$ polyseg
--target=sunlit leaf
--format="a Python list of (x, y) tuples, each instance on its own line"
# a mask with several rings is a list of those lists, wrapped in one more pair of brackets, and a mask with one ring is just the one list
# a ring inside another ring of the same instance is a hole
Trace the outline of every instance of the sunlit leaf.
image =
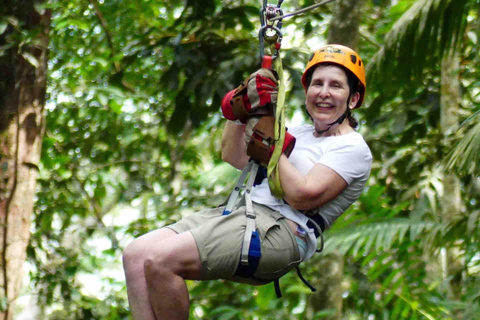
[(38, 68), (39, 64), (39, 62), (37, 58), (33, 55), (29, 53), (25, 52), (23, 52), (22, 55), (30, 64), (36, 68)]

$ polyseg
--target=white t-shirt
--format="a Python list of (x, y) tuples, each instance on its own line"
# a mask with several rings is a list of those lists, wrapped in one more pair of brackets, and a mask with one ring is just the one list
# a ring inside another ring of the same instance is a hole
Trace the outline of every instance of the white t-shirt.
[[(288, 130), (296, 139), (295, 147), (289, 158), (290, 162), (303, 174), (307, 174), (315, 164), (319, 163), (327, 166), (335, 171), (346, 181), (348, 185), (339, 196), (316, 210), (325, 221), (325, 227), (328, 228), (361, 194), (370, 173), (372, 156), (369, 148), (361, 134), (354, 132), (339, 136), (315, 137), (313, 125), (302, 125)], [(307, 227), (308, 218), (304, 214), (285, 203), (282, 199), (278, 199), (272, 196), (266, 178), (252, 190), (252, 201), (263, 204), (279, 212), (289, 219), (295, 222), (307, 232), (307, 243), (308, 247), (305, 260), (309, 259), (315, 253), (317, 242), (313, 229)]]

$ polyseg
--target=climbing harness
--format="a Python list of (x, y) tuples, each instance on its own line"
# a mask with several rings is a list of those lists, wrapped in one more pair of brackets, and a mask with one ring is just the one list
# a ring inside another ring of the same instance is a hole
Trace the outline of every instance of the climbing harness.
[[(259, 163), (251, 159), (247, 164), (242, 173), (229, 197), (228, 202), (223, 212), (223, 215), (227, 215), (231, 213), (236, 206), (238, 198), (242, 189), (246, 189), (244, 193), (246, 209), (246, 218), (247, 218), (245, 234), (241, 253), (240, 266), (248, 266), (251, 272), (251, 276), (255, 272), (261, 255), (259, 235), (255, 225), (255, 214), (253, 210), (253, 204), (251, 198), (251, 192), (253, 188), (255, 179), (259, 168)], [(245, 186), (243, 184), (249, 173), (250, 175)], [(244, 269), (243, 274), (250, 273), (250, 272)]]
[[(279, 51), (283, 37), (281, 29), (283, 18), (303, 13), (336, 0), (326, 0), (309, 7), (284, 15), (281, 6), (284, 0), (278, 0), (277, 5), (269, 4), (264, 0), (260, 13), (261, 26), (258, 33), (260, 48), (261, 67), (275, 70), (279, 81), (277, 100), (273, 112), (275, 120), (274, 127), (274, 135), (275, 147), (266, 168), (261, 166), (260, 162), (251, 158), (243, 170), (235, 186), (228, 199), (223, 215), (228, 215), (239, 206), (239, 203), (244, 203), (246, 208), (246, 228), (242, 246), (239, 264), (235, 275), (246, 278), (253, 278), (258, 267), (261, 256), (261, 248), (260, 237), (255, 222), (255, 214), (251, 197), (251, 193), (254, 186), (266, 177), (272, 194), (275, 198), (283, 199), (283, 191), (280, 184), (278, 168), (278, 164), (284, 144), (286, 131), (284, 110), (285, 92), (285, 82), (282, 63)], [(310, 217), (307, 225), (315, 230), (316, 235), (321, 237), (320, 251), (323, 250), (323, 236), (324, 222)], [(307, 282), (301, 274), (297, 266), (297, 273), (302, 281), (315, 293), (316, 289)], [(281, 297), (278, 278), (274, 281), (277, 297)], [(263, 141), (264, 145), (269, 145), (269, 141)], [(243, 190), (243, 197), (240, 196)]]

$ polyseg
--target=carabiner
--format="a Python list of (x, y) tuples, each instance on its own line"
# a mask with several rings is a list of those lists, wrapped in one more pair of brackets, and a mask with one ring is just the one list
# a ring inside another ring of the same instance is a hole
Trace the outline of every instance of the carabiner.
[[(283, 40), (283, 35), (281, 31), (278, 27), (274, 26), (266, 25), (267, 26), (262, 26), (259, 31), (259, 36), (258, 34), (260, 45), (260, 53), (262, 57), (264, 54), (264, 41), (266, 41), (272, 44), (275, 43), (276, 54), (278, 54), (278, 50), (280, 49), (282, 38)], [(268, 29), (274, 30), (276, 34), (272, 35), (267, 35), (267, 30), (270, 30)]]
[[(261, 27), (258, 34), (260, 45), (260, 56), (262, 63), (262, 67), (271, 68), (272, 62), (279, 54), (279, 50), (281, 46), (281, 42), (283, 38), (283, 35), (281, 31), (282, 23), (282, 19), (271, 20), (271, 19), (282, 16), (283, 12), (280, 7), (284, 0), (279, 0), (277, 5), (268, 4), (266, 0), (263, 1), (263, 6), (260, 12)], [(271, 56), (265, 56), (265, 49), (264, 40), (271, 44), (275, 44), (275, 49)], [(273, 35), (266, 33), (271, 30), (275, 31)]]

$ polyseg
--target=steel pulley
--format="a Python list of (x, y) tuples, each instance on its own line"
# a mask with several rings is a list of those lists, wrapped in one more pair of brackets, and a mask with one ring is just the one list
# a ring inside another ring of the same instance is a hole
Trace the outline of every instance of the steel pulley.
[[(318, 7), (329, 3), (336, 0), (327, 0), (321, 1), (313, 5), (295, 11), (287, 14), (284, 14), (281, 6), (284, 0), (278, 0), (277, 5), (269, 4), (267, 0), (263, 0), (263, 5), (260, 11), (260, 16), (261, 26), (258, 35), (260, 47), (260, 57), (262, 68), (272, 68), (272, 63), (279, 55), (279, 51), (281, 47), (281, 43), (283, 38), (283, 34), (281, 30), (283, 22), (281, 21), (285, 18), (301, 14), (314, 9)], [(269, 55), (265, 54), (265, 42), (270, 46), (271, 51)]]

